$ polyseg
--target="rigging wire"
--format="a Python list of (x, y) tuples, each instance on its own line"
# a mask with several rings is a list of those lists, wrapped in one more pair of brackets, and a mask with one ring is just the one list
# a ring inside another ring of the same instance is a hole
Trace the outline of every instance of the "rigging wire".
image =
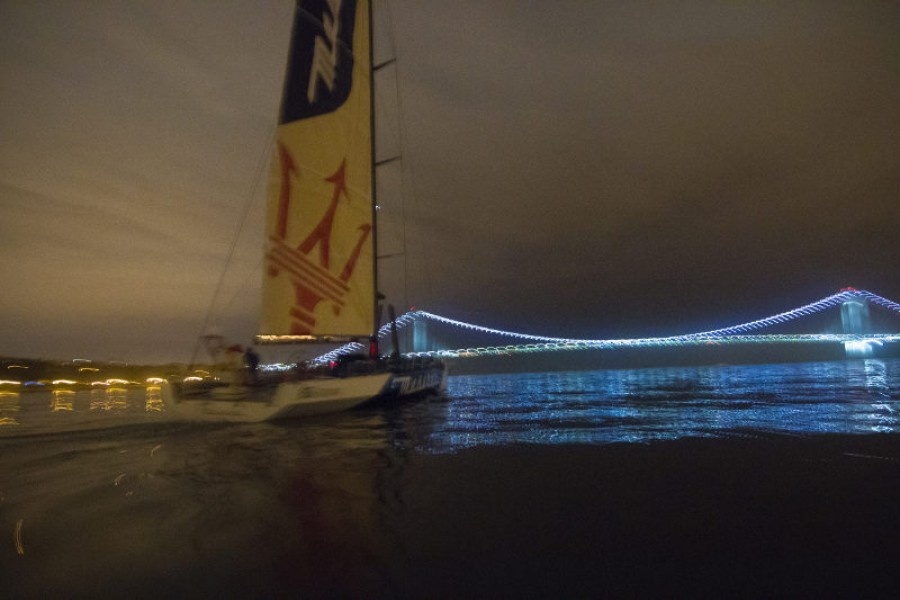
[(188, 367), (193, 367), (200, 349), (202, 339), (210, 323), (216, 302), (220, 294), (229, 268), (233, 260), (237, 245), (251, 209), (262, 177), (268, 162), (275, 139), (277, 127), (272, 126), (265, 148), (256, 167), (252, 184), (244, 204), (243, 211), (234, 232), (229, 250), (204, 318)]
[[(409, 282), (411, 281), (410, 272), (415, 266), (410, 263), (416, 260), (415, 252), (408, 252), (408, 239), (407, 235), (408, 215), (412, 212), (412, 218), (417, 220), (418, 214), (417, 198), (420, 196), (414, 170), (411, 161), (402, 161), (401, 166), (401, 202), (402, 236), (404, 252), (403, 278), (404, 302), (406, 308), (410, 306)], [(409, 146), (408, 134), (404, 125), (404, 109), (400, 83), (402, 65), (394, 36), (394, 20), (390, 1), (385, 0), (385, 12), (387, 16), (391, 50), (395, 58), (395, 76), (394, 81), (397, 106), (397, 126), (401, 156), (406, 155), (406, 150)], [(420, 282), (417, 296), (420, 300), (423, 279), (425, 289), (431, 291), (433, 287), (432, 280), (432, 269), (424, 268), (422, 257), (419, 256), (415, 275), (416, 281)], [(412, 206), (407, 206), (407, 196), (411, 201)], [(408, 176), (410, 185), (405, 184)]]
[(262, 267), (265, 261), (265, 256), (261, 256), (254, 267), (248, 271), (244, 279), (237, 287), (234, 294), (231, 297), (224, 305), (222, 309), (222, 313), (227, 313), (230, 308), (234, 305), (237, 299), (247, 288), (251, 277), (257, 276), (261, 276), (262, 272)]
[[(380, 11), (381, 21), (379, 28), (385, 41), (383, 46), (387, 48), (387, 54), (390, 58), (380, 62), (375, 71), (386, 70), (387, 67), (392, 67), (393, 75), (393, 95), (396, 101), (396, 109), (397, 115), (392, 119), (391, 141), (398, 146), (397, 155), (384, 160), (376, 162), (376, 167), (399, 160), (400, 178), (400, 190), (397, 196), (399, 200), (400, 238), (400, 251), (384, 254), (378, 258), (401, 257), (403, 262), (403, 304), (407, 306), (409, 297), (408, 288), (408, 271), (409, 263), (408, 254), (406, 196), (403, 173), (405, 168), (403, 159), (404, 151), (402, 117), (402, 104), (400, 96), (398, 56), (394, 34), (393, 19), (389, 1), (385, 0)], [(379, 97), (382, 101), (377, 104), (383, 107), (388, 104), (384, 101), (385, 92), (380, 92)], [(388, 129), (382, 128), (380, 137), (383, 138)], [(382, 108), (381, 117), (387, 117)]]

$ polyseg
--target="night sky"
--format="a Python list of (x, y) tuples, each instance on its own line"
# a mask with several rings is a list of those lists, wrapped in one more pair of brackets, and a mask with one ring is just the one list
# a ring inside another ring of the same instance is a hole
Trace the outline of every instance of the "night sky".
[[(379, 59), (395, 52), (398, 62), (382, 74), (377, 95), (381, 158), (403, 151), (403, 160), (379, 172), (384, 217), (380, 254), (407, 253), (382, 262), (382, 289), (398, 307), (412, 305), (450, 317), (535, 334), (600, 338), (684, 333), (758, 318), (818, 299), (850, 284), (900, 301), (900, 197), (900, 4), (888, 2), (729, 3), (723, 2), (491, 2), (460, 0), (411, 2), (376, 2)], [(264, 191), (293, 11), (290, 0), (246, 2), (0, 2), (0, 312), (0, 355), (142, 361), (188, 360), (212, 304), (212, 327), (244, 344), (255, 334), (261, 275)], [(218, 295), (214, 293), (237, 231), (237, 246)], [(394, 216), (405, 212), (405, 244)]]

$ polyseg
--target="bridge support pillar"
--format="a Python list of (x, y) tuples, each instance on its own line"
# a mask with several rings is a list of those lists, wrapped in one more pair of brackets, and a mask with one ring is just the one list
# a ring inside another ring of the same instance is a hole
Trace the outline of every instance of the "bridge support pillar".
[[(868, 333), (869, 327), (869, 316), (868, 305), (865, 299), (853, 298), (844, 302), (841, 307), (841, 317), (843, 334), (861, 334)], [(860, 358), (872, 355), (872, 346), (866, 342), (844, 342), (845, 356), (849, 358)]]
[(430, 350), (427, 329), (427, 322), (421, 318), (416, 318), (413, 323), (413, 352), (425, 352)]

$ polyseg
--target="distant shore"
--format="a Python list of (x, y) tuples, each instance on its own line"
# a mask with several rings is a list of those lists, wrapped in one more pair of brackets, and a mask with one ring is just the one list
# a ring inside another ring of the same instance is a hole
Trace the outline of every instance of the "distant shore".
[[(194, 365), (189, 369), (188, 365), (177, 363), (169, 363), (156, 365), (127, 363), (116, 361), (109, 362), (83, 359), (65, 360), (17, 358), (11, 357), (0, 357), (0, 380), (26, 383), (47, 384), (55, 380), (64, 380), (79, 384), (90, 386), (92, 381), (114, 379), (119, 379), (140, 384), (151, 378), (184, 377), (191, 370), (209, 370), (214, 368), (210, 365)], [(22, 391), (41, 389), (39, 385), (25, 387)]]

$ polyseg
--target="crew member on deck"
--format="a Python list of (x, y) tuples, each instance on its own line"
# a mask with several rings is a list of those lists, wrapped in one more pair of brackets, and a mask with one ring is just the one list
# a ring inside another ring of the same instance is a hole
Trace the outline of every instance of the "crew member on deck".
[(257, 371), (259, 364), (259, 356), (254, 350), (252, 346), (248, 346), (244, 354), (244, 361), (248, 374), (248, 383), (252, 385), (257, 384)]

